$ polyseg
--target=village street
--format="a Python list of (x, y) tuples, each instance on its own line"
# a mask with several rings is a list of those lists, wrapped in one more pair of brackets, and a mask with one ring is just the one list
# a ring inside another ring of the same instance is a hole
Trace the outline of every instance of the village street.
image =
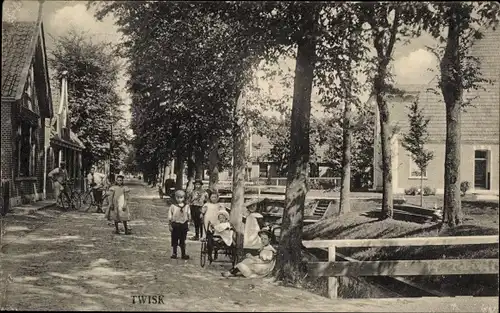
[[(221, 263), (204, 269), (199, 266), (199, 243), (188, 241), (190, 260), (170, 260), (169, 236), (166, 224), (166, 206), (164, 200), (158, 199), (155, 189), (146, 186), (139, 182), (128, 183), (132, 188), (132, 236), (116, 235), (101, 214), (76, 212), (56, 214), (45, 223), (25, 236), (4, 246), (1, 253), (2, 295), (1, 309), (14, 310), (134, 310), (255, 311), (375, 311), (421, 312), (425, 310), (445, 312), (486, 312), (497, 307), (495, 298), (474, 299), (470, 298), (428, 299), (423, 298), (409, 299), (390, 299), (330, 300), (303, 290), (278, 286), (269, 280), (227, 279), (221, 277), (220, 272), (227, 263)], [(140, 304), (136, 296), (162, 296), (163, 304)]]

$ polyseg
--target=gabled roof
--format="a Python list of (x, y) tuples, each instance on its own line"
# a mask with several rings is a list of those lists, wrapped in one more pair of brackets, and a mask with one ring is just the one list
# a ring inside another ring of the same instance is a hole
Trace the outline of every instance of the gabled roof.
[[(481, 85), (484, 89), (472, 90), (464, 93), (464, 100), (472, 99), (471, 105), (465, 108), (461, 117), (461, 137), (462, 142), (485, 143), (498, 143), (500, 134), (500, 30), (487, 29), (483, 31), (484, 37), (474, 43), (470, 54), (478, 58), (481, 62), (482, 78), (493, 80), (493, 84), (485, 83)], [(398, 86), (399, 89), (407, 90), (411, 94), (419, 96), (419, 104), (425, 116), (430, 119), (428, 126), (429, 135), (431, 140), (440, 142), (445, 140), (446, 132), (446, 111), (444, 101), (436, 78), (427, 85), (412, 85)], [(401, 100), (392, 99), (388, 101), (391, 111), (391, 123), (399, 128), (401, 132), (407, 132), (409, 127), (407, 104), (411, 103), (411, 99)], [(437, 90), (437, 94), (429, 90), (431, 88)]]
[(29, 67), (36, 48), (38, 37), (40, 22), (2, 22), (2, 98), (10, 98), (19, 99), (22, 93), (21, 84), (23, 87), (27, 78)]

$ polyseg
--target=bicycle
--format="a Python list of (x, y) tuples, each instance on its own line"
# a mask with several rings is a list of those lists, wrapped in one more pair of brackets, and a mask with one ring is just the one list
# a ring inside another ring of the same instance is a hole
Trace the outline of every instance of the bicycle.
[[(98, 207), (98, 203), (95, 200), (92, 193), (93, 189), (92, 188), (88, 188), (88, 190), (84, 192), (84, 193), (80, 195), (82, 202), (83, 207), (87, 207), (86, 208), (83, 212), (87, 212), (93, 207)], [(109, 204), (109, 196), (107, 193), (108, 188), (103, 188), (103, 193), (102, 200), (100, 204), (100, 206), (101, 210), (104, 206), (108, 206)]]
[(81, 206), (81, 200), (78, 191), (76, 191), (73, 187), (74, 180), (68, 180), (60, 184), (63, 186), (63, 190), (60, 193), (56, 202), (57, 204), (57, 200), (59, 200), (63, 209), (66, 211), (73, 210), (79, 210)]

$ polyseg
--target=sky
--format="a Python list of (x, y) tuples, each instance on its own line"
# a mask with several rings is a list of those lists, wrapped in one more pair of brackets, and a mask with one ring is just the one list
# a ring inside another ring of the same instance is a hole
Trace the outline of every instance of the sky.
[[(94, 18), (93, 11), (86, 8), (87, 1), (45, 1), (43, 5), (43, 18), (46, 36), (47, 51), (51, 51), (52, 38), (63, 34), (73, 27), (88, 33), (95, 40), (104, 40), (116, 43), (120, 42), (121, 36), (111, 16), (100, 22)], [(394, 52), (393, 73), (397, 84), (427, 84), (435, 75), (428, 70), (437, 66), (437, 60), (434, 55), (427, 51), (425, 47), (434, 45), (435, 41), (429, 36), (424, 35), (405, 45), (398, 43)], [(36, 20), (39, 6), (38, 1), (23, 1), (12, 0), (3, 2), (3, 18), (14, 18), (18, 20)], [(279, 97), (284, 93), (288, 93), (292, 90), (279, 83), (280, 78), (276, 76), (274, 80), (259, 79), (258, 85)], [(119, 93), (126, 104), (130, 104), (130, 98), (125, 88), (127, 77), (124, 68), (117, 88)], [(295, 65), (294, 59), (283, 59), (277, 66), (286, 69), (292, 76)], [(129, 120), (130, 116), (129, 105), (124, 111), (124, 117)], [(369, 95), (365, 94), (361, 98), (366, 101)], [(318, 107), (313, 105), (315, 109), (321, 111)]]

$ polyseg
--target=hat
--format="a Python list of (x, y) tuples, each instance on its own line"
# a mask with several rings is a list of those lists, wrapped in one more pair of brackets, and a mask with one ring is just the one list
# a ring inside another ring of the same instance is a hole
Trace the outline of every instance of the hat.
[(200, 179), (196, 179), (194, 183), (194, 184), (198, 184), (203, 185), (203, 181)]
[(225, 218), (229, 220), (230, 219), (230, 215), (229, 214), (226, 210), (223, 209), (219, 211), (217, 216), (221, 215), (225, 215), (223, 216), (227, 217)]
[(265, 234), (269, 237), (267, 238), (272, 238), (272, 234), (270, 230), (266, 228), (262, 228), (264, 229), (261, 229), (258, 233), (259, 238), (262, 234)]
[(124, 178), (125, 176), (123, 172), (121, 170), (120, 172), (117, 176), (117, 177), (121, 177)]
[(65, 165), (67, 163), (65, 161), (61, 161), (60, 164), (61, 165)]
[(176, 190), (174, 194), (176, 197), (179, 196), (185, 196), (185, 194), (186, 194), (184, 190), (179, 189), (177, 190)]

